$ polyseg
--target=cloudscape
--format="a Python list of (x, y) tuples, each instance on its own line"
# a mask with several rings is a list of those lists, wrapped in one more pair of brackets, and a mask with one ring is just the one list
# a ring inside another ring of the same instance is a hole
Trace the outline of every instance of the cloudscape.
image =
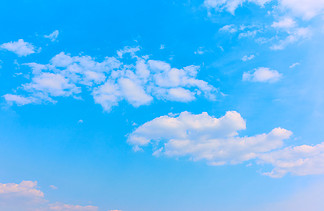
[(2, 165), (0, 172), (0, 210), (7, 211), (232, 211), (240, 210), (323, 211), (324, 174), (324, 0), (186, 0), (170, 1), (128, 0), (114, 1), (110, 0), (30, 1), (1, 1), (0, 69), (0, 158)]

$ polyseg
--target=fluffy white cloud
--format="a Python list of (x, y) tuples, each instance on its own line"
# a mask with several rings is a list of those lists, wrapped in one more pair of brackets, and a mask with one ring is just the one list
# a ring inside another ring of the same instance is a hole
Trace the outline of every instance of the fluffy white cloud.
[(261, 163), (266, 163), (271, 164), (275, 168), (270, 172), (265, 174), (272, 177), (281, 177), (288, 173), (301, 176), (308, 175), (324, 174), (324, 143), (313, 146), (305, 145), (293, 147), (288, 147), (284, 149), (265, 154), (261, 155), (259, 158)]
[(243, 73), (243, 78), (242, 76), (243, 81), (262, 82), (270, 82), (270, 83), (278, 81), (282, 76), (278, 71), (269, 69), (270, 68), (260, 67), (262, 68), (258, 68), (251, 72), (247, 72)]
[(91, 206), (86, 206), (63, 204), (58, 202), (51, 205), (44, 197), (44, 193), (37, 187), (37, 182), (31, 181), (24, 181), (18, 184), (14, 183), (5, 183), (7, 184), (0, 183), (0, 206), (2, 210), (19, 211), (23, 210), (26, 211), (36, 211), (34, 210), (43, 211), (52, 211), (56, 210), (61, 211), (97, 211), (99, 207)]
[(0, 183), (0, 192), (1, 196), (8, 194), (12, 195), (23, 196), (34, 198), (41, 198), (45, 195), (41, 191), (36, 189), (37, 185), (37, 182), (31, 181), (23, 181), (19, 184), (11, 183), (4, 184)]
[(270, 132), (252, 136), (239, 136), (239, 131), (246, 130), (246, 123), (239, 113), (234, 111), (230, 111), (220, 118), (216, 118), (207, 114), (206, 112), (197, 115), (187, 112), (183, 112), (178, 115), (171, 114), (153, 119), (140, 126), (128, 136), (128, 143), (134, 146), (134, 151), (139, 151), (143, 148), (149, 145), (152, 147), (154, 156), (185, 157), (193, 161), (204, 160), (210, 165), (238, 164), (247, 161), (255, 160), (257, 164), (261, 165), (270, 164), (273, 170), (263, 174), (268, 176), (277, 178), (289, 174), (301, 176), (308, 175), (315, 175), (324, 174), (324, 143), (313, 146), (305, 145), (293, 147), (284, 147), (284, 140), (288, 139), (293, 135), (291, 131), (281, 128), (275, 128)]
[(175, 117), (166, 116), (162, 116), (146, 123), (136, 129), (128, 138), (128, 142), (135, 146), (135, 149), (151, 144), (155, 150), (153, 155), (165, 155), (171, 157), (188, 157), (193, 160), (206, 160), (209, 164), (214, 165), (235, 164), (257, 158), (259, 154), (268, 152), (275, 149), (283, 147), (283, 140), (288, 139), (292, 133), (287, 130), (279, 128), (273, 129), (270, 133), (257, 135), (249, 137), (246, 136), (242, 137), (238, 136), (238, 131), (246, 129), (246, 123), (239, 113), (231, 111), (221, 118), (216, 118), (204, 113), (197, 115), (192, 114), (188, 112), (183, 112), (179, 115)]
[(80, 88), (78, 87), (74, 84), (67, 78), (60, 74), (48, 73), (42, 73), (32, 78), (32, 82), (27, 84), (24, 84), (23, 86), (25, 90), (33, 92), (39, 92), (46, 93), (52, 96), (69, 96), (73, 94), (76, 94), (81, 92)]
[(107, 57), (101, 62), (96, 61), (95, 59), (89, 56), (72, 56), (63, 52), (59, 53), (51, 59), (49, 64), (25, 63), (32, 69), (31, 78), (31, 82), (22, 85), (22, 89), (29, 93), (28, 96), (7, 94), (3, 96), (8, 102), (23, 105), (31, 103), (40, 103), (44, 101), (56, 102), (53, 98), (61, 96), (68, 97), (80, 98), (83, 86), (93, 95), (95, 102), (101, 105), (106, 111), (110, 111), (113, 106), (117, 106), (120, 101), (125, 100), (135, 107), (149, 104), (155, 99), (182, 102), (187, 102), (195, 100), (197, 96), (203, 95), (210, 100), (214, 100), (217, 90), (206, 82), (198, 79), (197, 78), (199, 67), (193, 65), (181, 68), (174, 68), (168, 63), (162, 61), (149, 59), (148, 56), (138, 56), (139, 47), (133, 48), (127, 47), (118, 51), (116, 57)]
[(19, 40), (15, 42), (11, 42), (5, 43), (0, 46), (0, 48), (5, 49), (14, 53), (18, 55), (19, 56), (26, 56), (35, 53), (35, 47), (31, 44), (27, 42), (26, 43), (23, 39), (19, 39)]
[(48, 35), (44, 35), (44, 37), (49, 39), (53, 42), (57, 39), (59, 35), (59, 31), (57, 30), (55, 30), (55, 31)]

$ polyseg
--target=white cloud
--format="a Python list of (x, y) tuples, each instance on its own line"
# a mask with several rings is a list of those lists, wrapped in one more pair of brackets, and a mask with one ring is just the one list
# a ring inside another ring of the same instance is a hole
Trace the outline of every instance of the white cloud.
[(153, 99), (151, 96), (147, 94), (143, 87), (132, 80), (127, 78), (122, 78), (118, 80), (118, 83), (120, 86), (121, 91), (125, 97), (127, 101), (131, 104), (136, 107), (138, 107), (142, 105), (146, 105), (150, 103)]
[(260, 67), (251, 72), (247, 72), (243, 73), (243, 78), (242, 76), (243, 81), (262, 82), (270, 82), (270, 83), (278, 81), (282, 76), (282, 74), (275, 70), (272, 70), (268, 68), (262, 67)]
[(81, 92), (80, 88), (73, 84), (69, 79), (65, 77), (60, 74), (48, 73), (42, 73), (32, 78), (32, 82), (27, 84), (23, 85), (24, 89), (31, 92), (39, 92), (48, 94), (55, 97), (56, 96), (70, 96), (74, 94), (77, 94)]
[(57, 190), (59, 188), (55, 187), (57, 186), (51, 185), (49, 187), (54, 190)]
[(29, 181), (24, 181), (18, 184), (14, 183), (0, 183), (0, 206), (2, 210), (19, 211), (23, 210), (26, 211), (36, 211), (34, 210), (43, 211), (51, 211), (55, 210), (64, 211), (97, 211), (99, 207), (91, 206), (87, 206), (73, 205), (65, 204), (57, 202), (53, 204), (49, 203), (49, 201), (44, 198), (44, 194), (37, 186), (37, 182)]
[(283, 8), (287, 9), (291, 11), (296, 15), (304, 18), (305, 19), (310, 19), (318, 15), (323, 14), (324, 10), (324, 0), (279, 0), (279, 5)]
[[(277, 4), (280, 10), (284, 10), (288, 11), (297, 16), (301, 17), (305, 19), (310, 19), (318, 15), (323, 14), (324, 10), (324, 0), (277, 0)], [(214, 9), (218, 11), (226, 10), (234, 15), (236, 9), (241, 6), (245, 3), (254, 3), (262, 7), (269, 2), (273, 2), (273, 0), (204, 0), (204, 6), (209, 9)]]
[(8, 103), (11, 104), (15, 103), (20, 106), (28, 104), (33, 103), (37, 100), (32, 97), (25, 97), (17, 95), (9, 94), (7, 94), (3, 96)]
[(27, 42), (26, 43), (23, 39), (19, 39), (19, 40), (15, 42), (11, 42), (5, 43), (0, 46), (0, 48), (5, 49), (14, 53), (18, 55), (19, 56), (26, 56), (35, 53), (35, 47), (31, 44)]
[(233, 14), (234, 14), (236, 9), (241, 6), (242, 6), (243, 3), (248, 2), (254, 3), (259, 5), (262, 6), (267, 3), (271, 1), (272, 0), (205, 0), (204, 3), (205, 7), (210, 8), (211, 10), (211, 8), (215, 9), (219, 11), (224, 10), (224, 9)]
[(289, 68), (294, 68), (299, 65), (301, 64), (297, 62), (298, 63), (295, 63), (289, 66)]
[(45, 195), (41, 191), (36, 189), (37, 185), (37, 182), (31, 181), (23, 181), (19, 184), (11, 183), (4, 184), (0, 183), (0, 192), (1, 196), (8, 194), (23, 196), (34, 198), (41, 198)]
[(171, 157), (180, 157), (185, 156), (195, 161), (200, 160), (205, 160), (211, 165), (235, 164), (257, 158), (258, 154), (268, 152), (272, 150), (277, 149), (283, 146), (283, 140), (288, 139), (292, 133), (287, 130), (279, 128), (273, 129), (270, 133), (257, 135), (249, 137), (245, 136), (241, 137), (237, 135), (239, 131), (246, 129), (246, 123), (239, 113), (230, 110), (224, 117), (218, 118), (210, 116), (206, 113), (195, 115), (188, 112), (183, 112), (178, 116), (174, 117), (168, 116), (162, 116), (146, 123), (136, 129), (128, 138), (128, 142), (137, 148), (146, 146), (150, 143), (155, 150), (154, 155), (165, 155)]
[(257, 29), (257, 30), (248, 31), (240, 33), (238, 37), (239, 39), (244, 38), (254, 38), (260, 30)]
[(251, 54), (253, 55), (248, 55), (250, 56), (246, 55), (242, 58), (242, 61), (245, 61), (243, 62), (251, 60), (255, 58), (255, 55)]
[(66, 204), (57, 203), (53, 204), (50, 204), (49, 206), (49, 210), (54, 211), (97, 211), (98, 209), (98, 207), (92, 206), (86, 206), (74, 205)]
[(287, 29), (292, 28), (296, 26), (296, 22), (291, 18), (290, 17), (286, 17), (277, 22), (273, 22), (273, 24), (271, 26), (274, 28), (280, 28)]
[(219, 29), (220, 32), (225, 32), (234, 33), (238, 31), (238, 30), (234, 24), (229, 24), (231, 25), (226, 25)]
[(53, 42), (57, 39), (59, 35), (59, 31), (57, 30), (55, 30), (55, 31), (48, 35), (44, 35), (44, 37), (49, 39)]
[(312, 34), (310, 29), (308, 28), (295, 28), (295, 29), (287, 31), (288, 35), (285, 39), (281, 40), (279, 43), (272, 46), (271, 47), (272, 50), (281, 50), (283, 49), (290, 44), (294, 43), (300, 40), (310, 38)]
[(270, 164), (272, 168), (271, 172), (262, 173), (265, 175), (276, 178), (282, 177), (289, 173), (290, 174), (299, 176), (312, 175), (324, 175), (324, 142), (314, 146), (305, 145), (293, 147), (284, 147), (284, 140), (288, 139), (293, 135), (291, 131), (281, 128), (275, 128), (269, 133), (265, 133), (252, 136), (239, 136), (239, 131), (246, 130), (246, 123), (239, 113), (234, 111), (230, 111), (220, 118), (216, 118), (207, 114), (206, 112), (197, 115), (187, 112), (183, 112), (178, 115), (171, 114), (159, 117), (147, 122), (140, 126), (130, 134), (127, 140), (129, 144), (133, 145), (135, 151), (141, 151), (145, 147), (152, 146), (154, 156), (181, 157), (186, 157), (193, 161), (204, 160), (210, 165), (238, 164), (249, 161), (255, 160), (257, 164), (261, 165)]
[(54, 98), (59, 97), (69, 97), (80, 98), (84, 87), (93, 95), (95, 102), (101, 105), (106, 111), (110, 111), (113, 106), (117, 106), (120, 101), (124, 100), (136, 107), (149, 104), (155, 99), (182, 102), (187, 102), (195, 100), (197, 96), (203, 95), (210, 100), (215, 100), (217, 89), (207, 83), (207, 82), (197, 79), (199, 66), (189, 66), (181, 68), (173, 68), (169, 63), (162, 61), (150, 59), (146, 56), (138, 56), (139, 47), (133, 48), (127, 47), (117, 52), (117, 57), (107, 57), (101, 62), (96, 61), (95, 59), (89, 56), (72, 56), (63, 52), (59, 53), (51, 59), (49, 64), (24, 63), (32, 69), (30, 82), (22, 85), (18, 91), (23, 90), (27, 93), (27, 96), (21, 95), (12, 95), (8, 94), (4, 96), (7, 101), (19, 105), (23, 105), (31, 103), (41, 103), (45, 101), (56, 102)]
[(201, 55), (205, 53), (206, 52), (203, 47), (199, 47), (194, 53), (195, 54)]
[(270, 172), (265, 174), (272, 177), (281, 177), (288, 173), (300, 176), (309, 175), (324, 174), (324, 143), (313, 146), (305, 145), (293, 147), (288, 147), (284, 149), (265, 154), (260, 156), (260, 163), (266, 163), (271, 164), (275, 168)]

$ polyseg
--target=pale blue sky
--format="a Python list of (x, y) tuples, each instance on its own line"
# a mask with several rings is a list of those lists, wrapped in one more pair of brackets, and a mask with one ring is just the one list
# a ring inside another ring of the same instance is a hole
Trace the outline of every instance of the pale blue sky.
[(323, 71), (324, 0), (240, 0), (118, 1), (103, 0), (85, 1), (81, 0), (30, 1), (0, 1), (0, 23), (2, 30), (0, 37), (0, 159), (0, 210), (81, 210), (163, 211), (268, 210), (321, 210), (324, 204), (319, 196), (323, 194), (324, 154), (324, 94)]

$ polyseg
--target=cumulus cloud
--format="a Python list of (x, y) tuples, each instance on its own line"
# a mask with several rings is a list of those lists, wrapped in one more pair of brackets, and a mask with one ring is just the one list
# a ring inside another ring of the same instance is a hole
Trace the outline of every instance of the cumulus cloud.
[(19, 41), (5, 43), (0, 46), (0, 48), (10, 51), (16, 54), (21, 57), (22, 56), (26, 56), (35, 53), (35, 47), (31, 44), (27, 42), (26, 42), (22, 39), (17, 40)]
[(247, 72), (243, 73), (243, 78), (242, 76), (243, 81), (260, 82), (268, 82), (270, 83), (278, 81), (282, 76), (282, 74), (275, 70), (272, 70), (268, 68), (262, 67), (260, 67), (251, 72)]
[(57, 202), (53, 204), (49, 203), (49, 201), (44, 198), (44, 194), (38, 187), (36, 181), (23, 181), (19, 184), (13, 183), (0, 183), (0, 205), (3, 210), (19, 211), (24, 210), (29, 211), (33, 211), (37, 210), (42, 211), (52, 211), (56, 210), (63, 211), (97, 211), (99, 207), (92, 206), (70, 205)]
[(154, 149), (154, 155), (164, 155), (170, 157), (187, 157), (192, 160), (205, 160), (211, 165), (237, 164), (246, 161), (257, 158), (260, 154), (265, 153), (283, 146), (283, 140), (287, 139), (293, 134), (289, 131), (281, 128), (274, 128), (271, 132), (248, 137), (248, 136), (239, 137), (238, 132), (246, 129), (246, 125), (245, 121), (240, 114), (234, 111), (229, 111), (223, 117), (219, 118), (212, 117), (206, 113), (195, 115), (188, 112), (183, 112), (179, 115), (174, 117), (170, 116), (162, 116), (146, 123), (136, 129), (128, 138), (128, 142), (137, 149), (148, 145), (152, 145)]
[(299, 176), (324, 174), (324, 143), (313, 146), (306, 145), (285, 147), (284, 140), (288, 139), (293, 135), (291, 131), (281, 128), (275, 128), (268, 133), (259, 134), (252, 136), (240, 136), (239, 132), (246, 129), (246, 123), (239, 113), (232, 111), (228, 111), (223, 117), (217, 118), (209, 115), (205, 112), (197, 115), (187, 112), (183, 112), (178, 115), (171, 114), (159, 117), (147, 122), (140, 126), (128, 136), (128, 143), (133, 146), (135, 151), (140, 151), (144, 148), (150, 145), (152, 147), (154, 156), (181, 157), (186, 157), (193, 161), (204, 160), (210, 165), (238, 164), (244, 162), (254, 160), (256, 164), (263, 165), (271, 165), (273, 169), (269, 172), (263, 174), (275, 178), (282, 177), (288, 173)]
[(199, 96), (204, 96), (212, 101), (216, 98), (217, 89), (202, 80), (197, 79), (199, 67), (192, 65), (181, 68), (172, 67), (169, 63), (162, 61), (150, 59), (148, 56), (138, 56), (139, 47), (132, 48), (127, 47), (117, 52), (117, 56), (113, 57), (107, 57), (101, 62), (96, 61), (96, 59), (89, 56), (72, 56), (63, 52), (56, 55), (52, 58), (48, 64), (29, 63), (23, 64), (31, 68), (31, 82), (21, 85), (20, 90), (24, 90), (25, 94), (11, 94), (3, 95), (7, 102), (22, 105), (33, 103), (52, 102), (56, 102), (56, 97), (73, 97), (79, 99), (84, 87), (86, 91), (90, 92), (93, 97), (95, 102), (101, 105), (106, 111), (110, 111), (113, 106), (117, 106), (120, 101), (124, 100), (133, 106), (137, 107), (150, 104), (154, 99), (181, 102), (189, 102), (194, 100)]
[(55, 39), (57, 39), (59, 35), (59, 31), (57, 30), (53, 31), (52, 33), (48, 35), (44, 35), (44, 37), (49, 39), (53, 42), (57, 40)]
[(275, 168), (270, 172), (264, 174), (273, 177), (281, 177), (288, 173), (299, 176), (324, 174), (324, 143), (322, 143), (314, 146), (305, 145), (293, 147), (288, 147), (281, 150), (275, 151), (270, 153), (264, 154), (260, 156), (260, 163), (264, 163), (271, 164)]

